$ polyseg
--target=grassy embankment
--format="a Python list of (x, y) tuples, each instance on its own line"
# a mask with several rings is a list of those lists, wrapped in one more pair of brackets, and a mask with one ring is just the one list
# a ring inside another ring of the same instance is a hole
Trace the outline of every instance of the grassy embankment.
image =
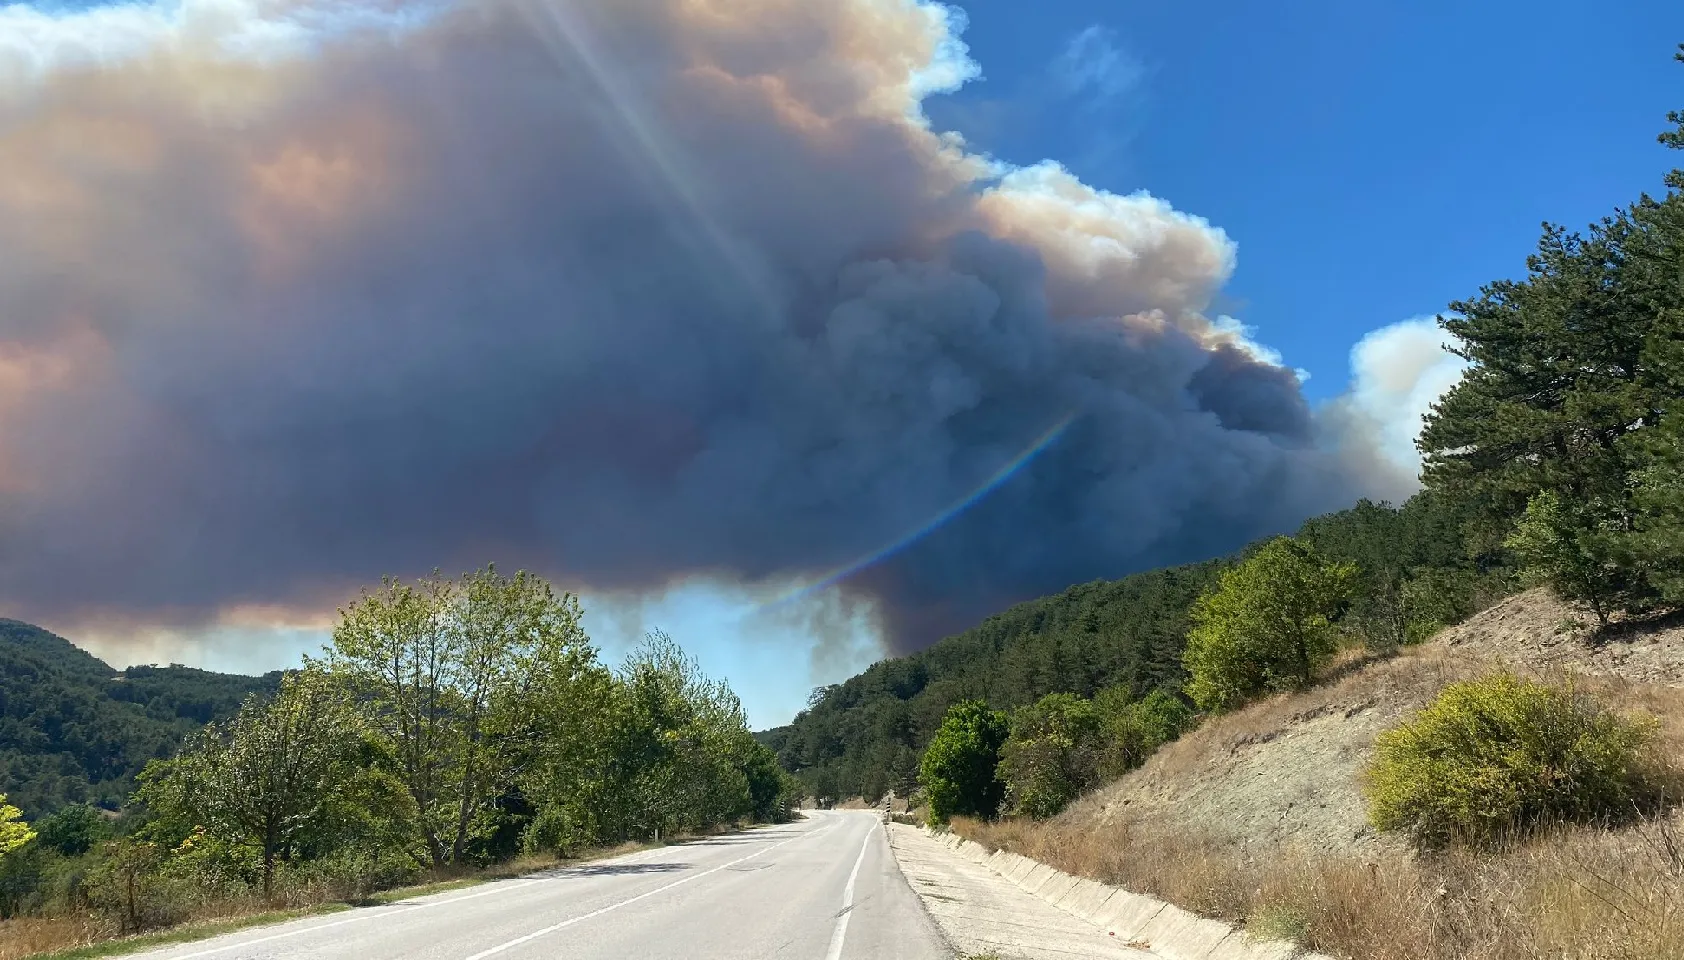
[[(1542, 828), (1489, 849), (1458, 847), (1427, 855), (1367, 828), (1359, 783), (1377, 732), (1406, 716), (1452, 682), (1502, 669), (1539, 673), (1524, 657), (1497, 661), (1466, 655), (1440, 641), (1387, 658), (1347, 661), (1312, 690), (1268, 699), (1216, 718), (1161, 752), (1147, 766), (1090, 795), (1053, 820), (954, 821), (954, 830), (990, 848), (1003, 848), (1077, 874), (1153, 895), (1198, 912), (1243, 924), (1259, 935), (1296, 940), (1313, 949), (1362, 960), (1684, 960), (1684, 811), (1651, 812), (1614, 825)], [(1675, 779), (1684, 767), (1684, 687), (1580, 674), (1571, 682), (1621, 709), (1659, 718), (1655, 754)], [(1605, 660), (1607, 648), (1586, 651)]]

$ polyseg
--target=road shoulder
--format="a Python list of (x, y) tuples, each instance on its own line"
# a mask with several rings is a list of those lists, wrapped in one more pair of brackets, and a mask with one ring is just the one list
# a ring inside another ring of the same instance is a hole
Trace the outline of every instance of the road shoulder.
[(896, 823), (890, 827), (890, 844), (902, 873), (944, 936), (964, 956), (994, 956), (1002, 960), (1149, 960), (1159, 955), (1125, 946), (1099, 928), (1072, 915), (1023, 890), (987, 868), (956, 855), (923, 830)]

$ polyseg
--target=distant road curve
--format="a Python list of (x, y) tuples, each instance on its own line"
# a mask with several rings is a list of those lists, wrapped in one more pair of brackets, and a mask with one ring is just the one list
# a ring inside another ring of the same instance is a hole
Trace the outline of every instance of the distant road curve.
[(386, 905), (304, 919), (133, 955), (151, 960), (684, 960), (945, 960), (953, 956), (897, 868), (875, 813), (825, 810), (796, 823), (719, 837)]

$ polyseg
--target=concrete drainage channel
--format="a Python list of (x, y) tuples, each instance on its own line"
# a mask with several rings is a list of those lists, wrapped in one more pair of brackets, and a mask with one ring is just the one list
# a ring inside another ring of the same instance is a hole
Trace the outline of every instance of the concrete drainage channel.
[(917, 828), (958, 857), (976, 863), (1028, 893), (1105, 931), (1122, 945), (1168, 960), (1333, 960), (1286, 942), (1253, 940), (1244, 931), (1222, 922), (1202, 917), (1157, 899), (1083, 878), (1074, 877), (1038, 861), (1002, 851), (990, 852), (980, 845), (951, 833), (931, 834), (923, 828)]

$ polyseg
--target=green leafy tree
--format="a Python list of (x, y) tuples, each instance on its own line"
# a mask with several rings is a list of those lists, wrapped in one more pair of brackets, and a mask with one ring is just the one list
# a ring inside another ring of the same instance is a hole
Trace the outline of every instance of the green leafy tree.
[(595, 659), (581, 626), (577, 600), (524, 571), (508, 578), (489, 568), (453, 581), (436, 575), (413, 586), (389, 579), (343, 611), (327, 659), (328, 669), (359, 694), (372, 731), (412, 799), (427, 854), (435, 867), (464, 861), (473, 841), (498, 827), (497, 801), (513, 788), (523, 766), (540, 746), (538, 713), (557, 693), (555, 686), (581, 675)]
[(108, 837), (110, 830), (108, 818), (97, 809), (86, 805), (71, 805), (38, 820), (35, 825), (39, 844), (65, 857), (81, 856)]
[(531, 718), (535, 729), (534, 748), (524, 759), (517, 774), (518, 793), (535, 809), (523, 835), (523, 846), (530, 852), (550, 852), (568, 855), (579, 846), (602, 840), (620, 840), (632, 835), (626, 826), (631, 818), (622, 793), (634, 761), (628, 754), (625, 731), (626, 705), (623, 691), (612, 671), (593, 659), (554, 664), (557, 673), (542, 685), (547, 693), (535, 701)]
[[(1654, 323), (1657, 334), (1647, 342), (1645, 360), (1668, 399), (1665, 413), (1653, 425), (1628, 441), (1628, 450), (1638, 465), (1633, 474), (1633, 492), (1637, 513), (1635, 549), (1647, 562), (1650, 582), (1668, 604), (1684, 604), (1684, 407), (1678, 400), (1684, 397), (1684, 291), (1669, 298), (1657, 298)], [(1652, 254), (1634, 267), (1655, 274), (1657, 287), (1672, 279), (1674, 288), (1684, 287), (1684, 195), (1674, 192), (1661, 201), (1638, 208), (1637, 215), (1648, 222), (1655, 240)], [(1675, 149), (1684, 149), (1684, 111), (1672, 111), (1667, 117), (1675, 128), (1659, 136), (1662, 143)], [(1684, 170), (1673, 170), (1667, 183), (1676, 190), (1684, 190)], [(1676, 58), (1684, 63), (1684, 45)]]
[(169, 919), (158, 915), (156, 889), (158, 885), (158, 868), (164, 854), (156, 842), (133, 837), (120, 837), (102, 844), (101, 858), (89, 879), (89, 896), (92, 904), (118, 919), (120, 933), (133, 933)]
[(920, 761), (919, 782), (929, 802), (929, 818), (932, 824), (945, 824), (955, 815), (995, 817), (1004, 797), (1004, 786), (996, 774), (1001, 752), (1010, 731), (1006, 713), (991, 710), (981, 701), (967, 700), (951, 707)]
[(5, 794), (0, 794), (0, 859), (28, 843), (37, 835), (23, 819), (20, 809), (6, 802)]
[(707, 677), (696, 660), (668, 635), (657, 630), (648, 634), (615, 673), (594, 666), (579, 673), (563, 694), (547, 697), (540, 721), (542, 747), (519, 785), (523, 796), (538, 809), (523, 840), (528, 849), (564, 851), (589, 840), (616, 840), (671, 834), (751, 818), (780, 818), (790, 786), (774, 755), (751, 736), (740, 702), (726, 683)]
[(1552, 490), (1533, 496), (1506, 542), (1521, 562), (1523, 571), (1536, 582), (1550, 584), (1561, 597), (1589, 605), (1602, 624), (1607, 624), (1616, 598), (1620, 596), (1634, 564), (1623, 556), (1624, 548), (1631, 548), (1633, 541), (1620, 535), (1621, 531), (1596, 515), (1594, 506), (1569, 503)]
[(1426, 568), (1407, 573), (1395, 567), (1366, 578), (1355, 590), (1351, 608), (1342, 619), (1369, 649), (1379, 652), (1391, 652), (1402, 646), (1420, 643), (1444, 627), (1459, 620), (1471, 605), (1472, 577), (1465, 571)]
[(1159, 688), (1138, 701), (1131, 698), (1126, 687), (1112, 687), (1100, 692), (1094, 702), (1100, 721), (1100, 746), (1096, 770), (1100, 779), (1116, 778), (1139, 767), (1163, 745), (1176, 739), (1194, 723), (1195, 716), (1191, 708), (1175, 693)]
[(1262, 692), (1294, 689), (1307, 685), (1336, 649), (1337, 633), (1331, 620), (1349, 600), (1358, 569), (1351, 563), (1325, 563), (1305, 546), (1289, 538), (1276, 538), (1221, 577), (1218, 587), (1201, 597), (1192, 610), (1193, 629), (1189, 633), (1184, 660), (1191, 679), (1186, 690), (1195, 702), (1205, 709), (1226, 709)]
[(150, 765), (142, 776), (141, 799), (163, 816), (202, 825), (225, 839), (251, 844), (260, 851), (263, 895), (271, 898), (277, 860), (325, 827), (331, 799), (352, 774), (348, 763), (360, 738), (357, 719), (329, 678), (314, 670), (289, 676), (277, 697), (265, 702), (253, 696), (232, 720), (208, 727), (174, 759)]
[(747, 784), (752, 814), (757, 821), (765, 823), (780, 822), (787, 819), (792, 801), (799, 790), (799, 783), (778, 765), (776, 754), (764, 745), (750, 741), (743, 744), (743, 770)]
[[(1635, 547), (1646, 558), (1650, 571), (1650, 580), (1665, 602), (1684, 605), (1684, 411), (1669, 414), (1653, 433), (1644, 438), (1648, 462), (1635, 476), (1636, 483), (1634, 496), (1639, 511)], [(1680, 376), (1680, 396), (1684, 396), (1684, 376)]]
[(1580, 235), (1548, 227), (1524, 281), (1502, 281), (1485, 286), (1478, 298), (1451, 304), (1457, 314), (1440, 320), (1457, 341), (1455, 352), (1470, 362), (1470, 368), (1428, 415), (1419, 445), (1425, 459), (1423, 478), (1428, 486), (1475, 505), (1471, 534), (1494, 544), (1505, 539), (1510, 526), (1536, 494), (1549, 490), (1574, 503), (1599, 503), (1599, 511), (1617, 519), (1626, 509), (1624, 482), (1630, 466), (1618, 443), (1626, 434), (1655, 419), (1661, 397), (1642, 355), (1655, 315), (1625, 266), (1650, 238), (1641, 221), (1624, 211)]
[(1092, 702), (1070, 694), (1050, 694), (1030, 706), (1020, 708), (1011, 715), (1010, 734), (1002, 748), (997, 777), (1004, 783), (1006, 804), (1012, 812), (1038, 819), (1050, 818), (1097, 782), (1100, 745), (1101, 719)]
[(691, 829), (745, 817), (752, 813), (752, 800), (744, 767), (753, 744), (740, 702), (725, 682), (708, 679), (696, 661), (665, 633), (654, 631), (628, 657), (620, 672), (625, 708), (622, 721), (623, 737), (635, 775), (620, 803), (630, 802), (644, 829), (675, 830)]

